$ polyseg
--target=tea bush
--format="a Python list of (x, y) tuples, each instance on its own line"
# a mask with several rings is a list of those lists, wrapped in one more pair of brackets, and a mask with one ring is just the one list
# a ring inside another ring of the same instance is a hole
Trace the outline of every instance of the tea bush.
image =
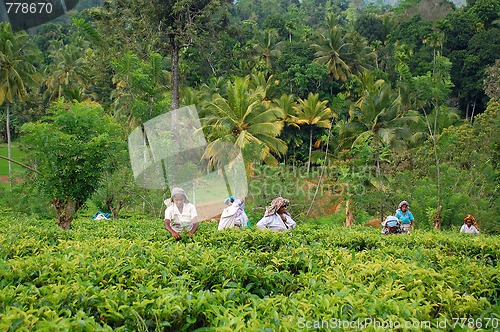
[[(499, 308), (500, 273), (497, 265), (500, 253), (499, 237), (490, 235), (469, 236), (457, 233), (416, 231), (412, 235), (382, 236), (378, 230), (361, 227), (346, 228), (321, 226), (310, 222), (299, 223), (292, 236), (254, 229), (217, 231), (216, 224), (203, 222), (194, 237), (175, 241), (163, 227), (162, 221), (135, 217), (116, 221), (76, 219), (71, 230), (63, 232), (53, 221), (15, 216), (5, 211), (0, 223), (3, 231), (0, 236), (0, 329), (26, 331), (38, 330), (107, 331), (205, 330), (240, 331), (270, 330), (290, 331), (313, 327), (322, 323), (325, 330), (337, 322), (367, 322), (371, 320), (384, 324), (427, 324), (417, 330), (441, 330), (445, 318), (449, 324), (454, 319), (474, 319), (474, 324), (482, 323), (482, 329), (491, 330), (500, 323)], [(370, 330), (385, 329), (373, 324), (360, 327)]]

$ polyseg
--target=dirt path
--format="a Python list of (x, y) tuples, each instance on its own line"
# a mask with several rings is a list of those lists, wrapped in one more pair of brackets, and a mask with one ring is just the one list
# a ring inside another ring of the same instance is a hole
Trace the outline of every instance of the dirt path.
[(225, 207), (226, 206), (222, 203), (224, 202), (217, 201), (213, 201), (215, 202), (198, 203), (196, 204), (196, 208), (199, 218), (199, 220), (205, 221), (209, 221), (213, 219), (219, 221), (220, 215)]
[[(0, 183), (9, 183), (9, 177), (5, 175), (0, 175)], [(21, 183), (23, 180), (19, 178), (17, 178), (13, 180), (15, 181), (13, 182), (17, 183)]]

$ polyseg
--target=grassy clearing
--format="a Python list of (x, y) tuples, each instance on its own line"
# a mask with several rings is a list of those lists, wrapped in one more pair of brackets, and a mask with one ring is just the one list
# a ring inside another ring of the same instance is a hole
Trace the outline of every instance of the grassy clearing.
[[(17, 161), (21, 161), (22, 156), (23, 158), (23, 153), (19, 150), (17, 142), (13, 142), (12, 145), (12, 159)], [(0, 158), (0, 176), (8, 176), (9, 172), (8, 161)], [(0, 155), (6, 157), (8, 157), (8, 151), (7, 144), (5, 143), (1, 143), (0, 146)], [(12, 163), (12, 169), (15, 170), (21, 170), (24, 169), (20, 166), (14, 163)]]

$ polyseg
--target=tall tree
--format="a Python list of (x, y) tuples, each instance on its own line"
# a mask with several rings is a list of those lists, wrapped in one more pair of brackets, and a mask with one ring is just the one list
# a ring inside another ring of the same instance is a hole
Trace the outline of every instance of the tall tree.
[[(10, 24), (4, 22), (0, 24), (0, 105), (7, 102), (6, 113), (6, 127), (8, 150), (8, 158), (11, 159), (10, 110), (10, 106), (16, 100), (21, 101), (26, 97), (29, 87), (34, 87), (38, 82), (40, 77), (34, 64), (38, 62), (38, 53), (30, 37), (23, 31), (15, 33), (12, 30)], [(9, 160), (9, 176), (12, 171), (12, 165)], [(10, 186), (12, 188), (12, 179), (9, 180)]]
[(22, 142), (26, 149), (31, 162), (37, 164), (39, 173), (33, 179), (33, 184), (37, 186), (51, 199), (51, 203), (56, 212), (58, 225), (64, 229), (69, 229), (74, 215), (93, 193), (97, 188), (102, 178), (116, 166), (116, 156), (120, 155), (125, 143), (122, 138), (122, 132), (119, 125), (113, 117), (106, 115), (102, 107), (98, 104), (90, 102), (78, 103), (66, 103), (61, 99), (51, 107), (51, 114), (40, 121), (25, 124), (22, 128), (23, 135)]
[(425, 44), (429, 45), (433, 50), (433, 63), (435, 63), (437, 54), (437, 49), (439, 48), (442, 53), (442, 48), (444, 41), (444, 37), (445, 37), (443, 33), (438, 31), (434, 31), (426, 37), (422, 42)]
[(165, 37), (165, 41), (169, 47), (171, 58), (172, 86), (172, 109), (179, 109), (179, 54), (181, 49), (190, 45), (203, 26), (209, 22), (212, 15), (226, 4), (232, 3), (232, 1), (226, 0), (171, 0), (167, 1), (161, 0), (153, 0), (154, 9), (153, 12), (159, 21), (159, 27)]
[[(435, 217), (434, 224), (434, 229), (440, 229), (442, 221), (441, 214), (442, 208), (440, 163), (438, 156), (438, 146), (439, 132), (438, 121), (441, 109), (446, 106), (443, 105), (453, 86), (450, 75), (451, 63), (447, 58), (438, 56), (433, 66), (434, 67), (433, 74), (429, 73), (424, 76), (416, 77), (414, 85), (415, 88), (414, 93), (416, 98), (420, 100), (423, 107), (421, 108), (424, 114), (426, 123), (433, 146), (437, 176), (437, 213)], [(429, 105), (434, 114), (433, 120), (429, 116)]]
[(213, 159), (217, 159), (218, 147), (221, 142), (229, 142), (241, 149), (247, 162), (263, 162), (273, 165), (277, 165), (277, 160), (274, 155), (283, 156), (288, 149), (285, 143), (279, 137), (284, 125), (282, 109), (272, 106), (270, 101), (265, 101), (265, 87), (259, 86), (254, 89), (250, 88), (250, 76), (243, 78), (237, 78), (232, 82), (227, 82), (227, 95), (223, 96), (218, 93), (214, 94), (211, 100), (204, 105), (204, 111), (209, 114), (202, 120), (210, 141), (206, 150), (206, 156)]
[[(410, 121), (419, 121), (419, 117), (411, 114), (404, 114), (400, 112), (400, 99), (397, 94), (388, 83), (383, 80), (379, 80), (373, 83), (368, 81), (365, 91), (362, 96), (350, 110), (350, 119), (348, 124), (344, 126), (342, 135), (344, 136), (344, 140), (351, 141), (353, 147), (360, 143), (368, 143), (375, 153), (376, 174), (378, 180), (379, 190), (382, 191), (381, 163), (383, 158), (384, 150), (388, 147), (400, 147), (404, 145), (403, 138), (409, 138), (411, 134), (409, 129), (406, 124)], [(381, 205), (380, 214), (381, 221), (383, 218), (382, 203)]]
[(331, 119), (337, 116), (331, 109), (327, 107), (328, 100), (319, 101), (319, 94), (310, 93), (307, 99), (298, 99), (298, 105), (293, 108), (297, 111), (292, 121), (297, 125), (305, 125), (309, 127), (309, 151), (307, 167), (307, 174), (309, 174), (311, 162), (313, 135), (313, 127), (327, 128), (331, 128)]
[(317, 51), (315, 54), (315, 62), (316, 62), (327, 67), (329, 76), (333, 80), (339, 80), (343, 82), (347, 81), (348, 75), (350, 72), (350, 68), (346, 61), (348, 57), (349, 50), (349, 46), (342, 31), (339, 27), (332, 27), (322, 34), (318, 44), (313, 45)]

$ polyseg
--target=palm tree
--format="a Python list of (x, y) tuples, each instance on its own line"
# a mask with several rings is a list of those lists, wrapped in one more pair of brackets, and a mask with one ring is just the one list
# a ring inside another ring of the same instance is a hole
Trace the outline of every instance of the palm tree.
[(259, 31), (256, 41), (254, 45), (254, 49), (257, 54), (258, 60), (263, 60), (265, 63), (268, 70), (272, 68), (272, 59), (279, 56), (281, 53), (280, 46), (281, 48), (281, 43), (277, 41), (279, 34), (275, 29), (267, 29), (263, 31)]
[(349, 46), (350, 44), (349, 52), (347, 60), (349, 64), (350, 70), (353, 74), (361, 74), (363, 71), (368, 70), (373, 68), (377, 58), (376, 52), (373, 48), (369, 46), (367, 40), (356, 31), (352, 30), (345, 36), (350, 40)]
[(313, 131), (313, 127), (327, 128), (331, 128), (331, 119), (338, 116), (327, 106), (328, 100), (319, 101), (319, 94), (309, 93), (307, 100), (299, 99), (298, 101), (298, 105), (294, 107), (296, 114), (294, 117), (294, 123), (297, 125), (305, 125), (309, 127), (309, 152), (307, 168), (307, 174), (309, 174), (311, 162)]
[(442, 47), (444, 42), (445, 37), (444, 33), (437, 31), (433, 31), (432, 33), (425, 38), (422, 42), (423, 44), (427, 44), (431, 47), (433, 48), (433, 63), (435, 67), (437, 53), (436, 49), (439, 47), (442, 51)]
[(211, 97), (214, 93), (218, 93), (222, 95), (226, 94), (227, 82), (227, 80), (223, 77), (210, 77), (207, 83), (203, 83), (200, 88), (201, 93), (208, 98), (212, 98)]
[[(281, 135), (281, 137), (286, 143), (289, 148), (293, 148), (293, 156), (292, 165), (295, 170), (295, 149), (303, 144), (303, 140), (300, 134), (300, 126), (296, 122), (296, 112), (294, 107), (297, 106), (296, 97), (292, 94), (283, 94), (280, 98), (274, 99), (273, 102), (274, 107), (278, 108), (284, 115), (285, 127)], [(285, 158), (285, 165), (286, 163), (286, 156)]]
[(263, 89), (263, 100), (268, 100), (268, 98), (267, 98), (269, 90), (273, 83), (274, 76), (272, 75), (266, 78), (266, 77), (265, 73), (261, 72), (253, 72), (253, 73), (249, 75), (249, 88), (252, 90)]
[(295, 100), (295, 96), (293, 94), (289, 95), (284, 93), (281, 97), (273, 100), (274, 105), (284, 114), (284, 118), (285, 122), (289, 125), (298, 127), (299, 126), (295, 123), (295, 119), (294, 116), (296, 112), (294, 107), (297, 105)]
[(278, 138), (284, 126), (284, 115), (281, 110), (271, 105), (270, 101), (265, 101), (265, 87), (259, 86), (254, 89), (250, 88), (250, 76), (227, 82), (227, 96), (223, 96), (218, 93), (214, 94), (211, 100), (204, 104), (204, 110), (208, 115), (202, 120), (207, 133), (207, 137), (210, 142), (207, 146), (205, 156), (213, 161), (219, 158), (221, 143), (230, 142), (242, 150), (246, 163), (263, 161), (268, 164), (276, 165), (277, 161), (273, 154), (281, 156), (285, 154), (287, 150), (285, 142)]
[(405, 129), (394, 124), (400, 122), (398, 116), (400, 99), (392, 89), (389, 83), (382, 80), (378, 80), (372, 85), (367, 87), (362, 96), (349, 111), (350, 119), (353, 128), (358, 129), (354, 138), (353, 146), (360, 141), (372, 140), (372, 145), (377, 148), (383, 145), (390, 145), (395, 143), (396, 133), (397, 129)]
[(53, 100), (62, 97), (70, 97), (74, 95), (74, 91), (79, 91), (81, 96), (83, 95), (89, 79), (88, 74), (88, 67), (83, 56), (83, 50), (71, 44), (57, 47), (59, 46), (54, 44), (49, 48), (50, 52), (51, 64), (46, 68), (47, 88), (46, 92), (49, 96), (49, 100)]
[[(6, 126), (8, 150), (8, 158), (11, 159), (10, 115), (10, 106), (16, 98), (21, 102), (27, 94), (27, 89), (32, 86), (35, 86), (39, 79), (36, 67), (33, 64), (37, 62), (37, 53), (33, 43), (32, 44), (29, 37), (23, 30), (14, 34), (9, 23), (0, 23), (0, 106), (6, 101), (7, 105), (6, 110)], [(9, 176), (12, 171), (12, 165), (9, 160)], [(12, 180), (10, 180), (10, 187), (12, 187)]]
[(379, 190), (382, 190), (382, 183), (380, 165), (384, 148), (389, 147), (397, 148), (403, 146), (405, 138), (410, 138), (412, 133), (406, 124), (411, 121), (416, 122), (420, 120), (419, 116), (411, 113), (407, 114), (403, 114), (400, 110), (400, 104), (401, 100), (398, 95), (387, 82), (383, 80), (379, 80), (373, 83), (366, 80), (366, 89), (361, 97), (349, 111), (350, 118), (349, 122), (344, 128), (343, 136), (345, 140), (350, 140), (353, 147), (359, 143), (364, 142), (368, 142), (375, 152), (376, 173), (379, 184)]
[(347, 81), (348, 75), (350, 72), (350, 68), (346, 61), (349, 56), (349, 45), (346, 41), (342, 31), (339, 27), (335, 26), (329, 28), (326, 32), (322, 33), (319, 43), (312, 46), (317, 50), (315, 54), (315, 62), (321, 65), (325, 65), (327, 67), (329, 76), (333, 80)]

